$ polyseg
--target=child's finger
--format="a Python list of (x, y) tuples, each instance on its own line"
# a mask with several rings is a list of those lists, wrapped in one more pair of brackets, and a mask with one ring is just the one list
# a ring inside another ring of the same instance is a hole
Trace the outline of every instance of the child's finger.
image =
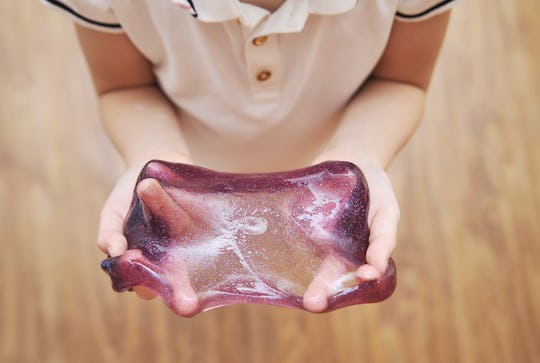
[(381, 277), (381, 275), (377, 269), (371, 265), (369, 264), (365, 264), (361, 266), (357, 270), (356, 274), (357, 278), (361, 281), (368, 281), (377, 279), (377, 278)]
[(175, 305), (174, 309), (179, 315), (186, 316), (192, 316), (197, 310), (199, 305), (199, 301), (198, 297), (196, 293), (192, 287), (187, 274), (186, 274), (181, 277), (182, 280), (177, 281), (182, 287), (176, 290), (175, 291)]
[(121, 232), (122, 230), (123, 220), (116, 211), (112, 210), (112, 207), (105, 205), (101, 214), (101, 218), (97, 242), (99, 249), (104, 253), (114, 257), (121, 255), (127, 248), (127, 241)]
[(169, 225), (173, 234), (178, 235), (184, 234), (186, 230), (191, 225), (191, 218), (169, 195), (161, 186), (157, 180), (150, 178), (141, 181), (137, 187), (137, 193), (143, 204), (147, 208), (148, 208), (152, 215), (165, 220), (172, 221)]
[[(390, 257), (395, 247), (396, 243), (398, 222), (400, 217), (397, 203), (391, 203), (382, 207), (376, 213), (373, 218), (370, 228), (371, 228), (369, 246), (366, 255), (367, 263), (375, 268), (381, 275), (385, 272), (388, 260)], [(365, 270), (366, 274), (369, 271)]]
[(123, 234), (123, 225), (125, 216), (128, 210), (131, 197), (131, 188), (126, 185), (126, 181), (124, 176), (117, 184), (109, 196), (101, 212), (97, 243), (101, 251), (113, 257), (123, 254), (127, 248), (127, 241)]
[(157, 296), (155, 292), (143, 286), (134, 286), (133, 289), (139, 298), (146, 300), (150, 300), (156, 297)]
[(305, 292), (303, 298), (303, 304), (306, 309), (312, 312), (322, 312), (328, 307), (328, 296), (338, 291), (341, 287), (341, 279), (346, 272), (346, 267), (342, 262), (332, 255), (328, 255), (322, 262), (315, 276)]

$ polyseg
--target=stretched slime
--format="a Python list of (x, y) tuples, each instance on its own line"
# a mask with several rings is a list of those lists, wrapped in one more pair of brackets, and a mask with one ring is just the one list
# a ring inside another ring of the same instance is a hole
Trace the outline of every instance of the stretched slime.
[(140, 173), (131, 206), (124, 225), (124, 233), (128, 241), (128, 250), (122, 255), (104, 260), (101, 265), (111, 278), (113, 289), (119, 293), (140, 285), (154, 291), (177, 314), (187, 316), (222, 306), (240, 303), (259, 303), (304, 309), (304, 295), (310, 286), (326, 292), (327, 304), (323, 311), (329, 311), (355, 304), (379, 302), (391, 296), (396, 284), (395, 263), (391, 259), (386, 272), (377, 280), (359, 281), (354, 272), (364, 264), (369, 236), (367, 217), (369, 202), (368, 186), (361, 171), (352, 162), (328, 161), (311, 167), (283, 172), (252, 174), (224, 173), (189, 165), (176, 164), (155, 160), (148, 163)]

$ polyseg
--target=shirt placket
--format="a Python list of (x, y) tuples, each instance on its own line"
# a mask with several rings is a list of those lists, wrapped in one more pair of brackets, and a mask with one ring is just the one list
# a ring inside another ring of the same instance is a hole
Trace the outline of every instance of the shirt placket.
[(281, 59), (278, 41), (278, 34), (258, 34), (251, 29), (243, 27), (244, 37), (245, 55), (249, 86), (253, 100), (259, 102), (269, 102), (279, 100), (281, 96), (282, 78), (282, 72)]

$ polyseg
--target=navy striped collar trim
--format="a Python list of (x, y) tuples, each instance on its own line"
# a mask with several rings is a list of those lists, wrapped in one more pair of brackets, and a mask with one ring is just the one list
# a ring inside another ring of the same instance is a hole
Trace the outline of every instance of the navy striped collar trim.
[(419, 13), (413, 14), (407, 14), (399, 12), (396, 13), (396, 16), (407, 19), (413, 19), (422, 17), (454, 1), (455, 0), (444, 0), (425, 10)]
[(103, 27), (111, 29), (120, 29), (123, 27), (117, 23), (107, 23), (98, 21), (88, 18), (81, 14), (80, 14), (73, 9), (67, 5), (59, 1), (55, 0), (44, 0), (52, 5), (70, 13), (71, 14), (82, 21), (96, 26)]

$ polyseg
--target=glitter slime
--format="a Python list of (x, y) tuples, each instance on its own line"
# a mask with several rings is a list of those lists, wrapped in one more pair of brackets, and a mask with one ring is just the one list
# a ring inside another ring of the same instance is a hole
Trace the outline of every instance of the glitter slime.
[(367, 220), (369, 197), (367, 185), (362, 173), (353, 163), (330, 161), (306, 168), (283, 172), (258, 174), (240, 174), (224, 173), (189, 165), (169, 163), (155, 160), (148, 163), (141, 172), (124, 228), (129, 248), (123, 255), (103, 260), (102, 267), (111, 278), (113, 290), (121, 292), (136, 286), (144, 286), (152, 290), (178, 315), (188, 316), (220, 306), (242, 303), (261, 303), (286, 307), (303, 308), (303, 296), (310, 283), (321, 280), (328, 297), (326, 311), (356, 304), (382, 301), (391, 295), (396, 285), (396, 272), (394, 263), (391, 259), (385, 274), (377, 280), (359, 282), (355, 277), (356, 268), (364, 264), (369, 235)]

